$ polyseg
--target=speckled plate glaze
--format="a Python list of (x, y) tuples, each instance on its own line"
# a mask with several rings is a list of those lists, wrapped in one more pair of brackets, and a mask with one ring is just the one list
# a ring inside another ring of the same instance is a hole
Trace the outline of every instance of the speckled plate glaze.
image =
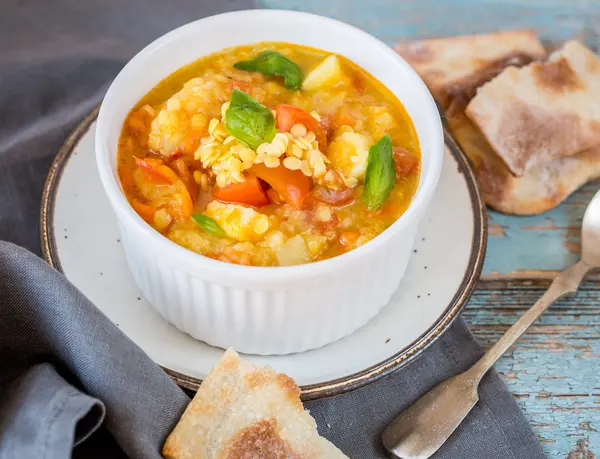
[[(406, 275), (391, 301), (376, 318), (355, 333), (327, 346), (302, 353), (279, 356), (245, 356), (251, 361), (267, 365), (294, 378), (301, 387), (304, 401), (342, 393), (378, 380), (412, 361), (443, 334), (468, 300), (481, 271), (486, 245), (486, 221), (484, 207), (465, 157), (450, 136), (446, 135), (447, 148), (440, 182), (432, 205), (423, 221), (420, 234)], [(115, 217), (104, 194), (96, 168), (94, 155), (95, 111), (83, 121), (63, 146), (52, 167), (44, 191), (41, 218), (41, 237), (45, 259), (64, 274), (110, 319), (183, 387), (195, 390), (224, 351), (207, 345), (179, 331), (161, 318), (142, 297), (129, 272), (121, 245)]]

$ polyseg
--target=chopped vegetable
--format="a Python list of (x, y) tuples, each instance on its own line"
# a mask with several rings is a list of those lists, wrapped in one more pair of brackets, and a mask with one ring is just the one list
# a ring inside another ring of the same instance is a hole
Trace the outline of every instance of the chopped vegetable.
[(233, 89), (238, 89), (247, 93), (249, 93), (252, 87), (252, 86), (249, 82), (234, 80), (231, 83)]
[(153, 220), (154, 225), (156, 229), (160, 231), (164, 231), (171, 223), (173, 219), (172, 215), (171, 215), (167, 209), (161, 208), (155, 212)]
[(266, 182), (287, 202), (298, 209), (301, 208), (304, 201), (309, 192), (312, 185), (312, 180), (308, 177), (298, 170), (291, 170), (282, 165), (275, 168), (269, 168), (262, 164), (256, 164), (249, 171)]
[[(366, 171), (369, 152), (369, 148), (372, 143), (371, 137), (355, 132), (348, 126), (344, 126), (338, 130), (337, 137), (334, 138), (329, 147), (329, 152), (328, 156), (334, 167), (340, 171), (346, 177), (353, 177), (358, 180), (362, 180)], [(341, 134), (339, 132), (343, 130)]]
[(194, 179), (192, 174), (190, 173), (189, 169), (184, 160), (180, 158), (172, 162), (171, 166), (176, 172), (185, 185), (189, 192), (193, 200), (197, 194), (198, 190), (198, 185)]
[(327, 139), (323, 128), (317, 119), (302, 109), (293, 105), (283, 104), (276, 105), (277, 128), (283, 132), (289, 132), (292, 127), (296, 124), (303, 124), (308, 130), (313, 132), (319, 145), (319, 149), (323, 152), (326, 152), (327, 148)]
[(142, 203), (136, 199), (132, 199), (131, 204), (133, 208), (146, 222), (151, 223), (153, 222), (153, 219), (156, 212), (154, 208)]
[(333, 115), (329, 114), (330, 115), (323, 115), (319, 123), (322, 127), (326, 136), (326, 140), (330, 141), (335, 131), (335, 120)]
[(184, 217), (190, 217), (193, 210), (194, 205), (189, 192), (182, 181), (179, 181), (176, 185), (176, 191), (173, 196), (171, 203), (170, 208), (175, 215), (180, 214)]
[(395, 183), (395, 177), (394, 162), (392, 156), (393, 152), (392, 147), (392, 142), (389, 134), (385, 134), (377, 143), (370, 148), (369, 152), (363, 192), (363, 200), (368, 210), (378, 210), (388, 198)]
[(180, 215), (185, 217), (189, 217), (193, 209), (193, 202), (187, 187), (178, 175), (169, 167), (163, 164), (162, 161), (152, 158), (148, 158), (142, 159), (134, 157), (136, 163), (144, 173), (148, 179), (157, 184), (168, 186), (170, 197), (167, 199), (169, 208), (175, 216)]
[(277, 204), (282, 204), (285, 202), (281, 197), (277, 191), (276, 192), (273, 188), (269, 188), (266, 192), (269, 199), (272, 203)]
[(312, 258), (304, 238), (300, 235), (296, 235), (286, 241), (278, 251), (277, 255), (280, 266), (288, 266), (297, 265), (309, 262)]
[(261, 143), (270, 143), (276, 133), (275, 120), (270, 110), (265, 106), (261, 104), (244, 92), (236, 88), (232, 92), (230, 100), (230, 104), (225, 115), (225, 125), (230, 134), (236, 138), (245, 145), (255, 150)]
[(278, 52), (268, 50), (261, 53), (252, 60), (241, 61), (234, 64), (234, 67), (240, 70), (258, 72), (266, 76), (280, 76), (284, 78), (285, 87), (289, 89), (301, 89), (303, 78), (303, 74), (299, 66)]
[(135, 163), (139, 167), (151, 178), (155, 181), (160, 183), (172, 185), (179, 179), (170, 168), (163, 165), (161, 161), (146, 158), (142, 159), (134, 156)]
[(338, 190), (335, 190), (321, 186), (318, 186), (313, 189), (310, 196), (319, 201), (332, 205), (336, 205), (336, 206), (348, 204), (353, 198), (354, 193), (354, 189), (349, 187), (345, 186)]
[(230, 202), (244, 204), (257, 207), (268, 205), (270, 201), (257, 177), (249, 177), (244, 182), (231, 184), (223, 188), (217, 188), (213, 189), (213, 198), (223, 202)]
[(199, 225), (202, 229), (211, 234), (218, 237), (223, 237), (227, 235), (226, 233), (216, 221), (210, 217), (203, 214), (192, 214), (191, 216), (195, 223)]
[(236, 204), (228, 203), (222, 203), (218, 201), (211, 201), (205, 209), (204, 214), (214, 219), (226, 233), (227, 236), (240, 242), (256, 242), (264, 238), (271, 225), (269, 217), (255, 210), (254, 208)]
[(340, 109), (337, 115), (336, 120), (337, 125), (340, 126), (347, 125), (353, 127), (356, 125), (356, 118), (352, 114), (353, 107), (350, 105), (343, 105)]
[(393, 147), (393, 158), (395, 171), (398, 176), (405, 176), (411, 173), (418, 164), (419, 160), (415, 155), (404, 149), (400, 147)]
[(302, 85), (302, 89), (309, 91), (313, 91), (323, 87), (332, 86), (342, 80), (347, 79), (341, 67), (339, 60), (336, 55), (331, 55), (326, 58), (315, 68), (307, 75)]
[(360, 233), (357, 231), (345, 231), (340, 234), (339, 241), (341, 245), (345, 246), (349, 246), (354, 245), (360, 236)]

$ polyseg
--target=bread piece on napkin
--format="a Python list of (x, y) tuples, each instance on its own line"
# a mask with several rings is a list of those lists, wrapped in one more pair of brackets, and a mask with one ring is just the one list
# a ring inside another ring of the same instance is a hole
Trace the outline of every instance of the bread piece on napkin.
[(406, 41), (398, 43), (394, 48), (419, 74), (425, 81), (436, 99), (445, 107), (449, 104), (449, 99), (465, 93), (468, 99), (472, 98), (477, 87), (493, 78), (509, 65), (521, 66), (546, 57), (546, 50), (531, 30), (515, 30), (488, 34), (435, 38), (416, 41)]
[(509, 67), (490, 82), (482, 86), (466, 108), (466, 114), (484, 134), (492, 147), (515, 175), (520, 176), (533, 167), (557, 158), (570, 156), (587, 149), (600, 145), (600, 58), (577, 41), (569, 41), (560, 49), (552, 54), (547, 62), (532, 64), (520, 69)]
[(293, 380), (284, 374), (276, 374), (273, 370), (257, 367), (240, 359), (237, 353), (229, 349), (205, 380), (164, 445), (163, 454), (167, 459), (289, 459), (325, 459), (348, 458), (332, 444), (318, 434), (315, 421), (303, 407), (299, 397), (300, 390)]

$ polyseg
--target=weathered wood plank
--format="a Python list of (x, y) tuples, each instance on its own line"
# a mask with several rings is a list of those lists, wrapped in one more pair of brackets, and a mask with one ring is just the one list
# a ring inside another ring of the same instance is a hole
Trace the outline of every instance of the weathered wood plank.
[(515, 279), (540, 278), (553, 278), (555, 274), (577, 261), (580, 250), (580, 229), (585, 208), (599, 187), (599, 182), (591, 182), (567, 199), (562, 205), (550, 212), (536, 216), (520, 217), (505, 215), (491, 211), (489, 213), (490, 236), (483, 277), (485, 279), (511, 278)]
[[(600, 452), (600, 313), (600, 293), (595, 284), (586, 283), (576, 296), (558, 301), (540, 320), (495, 366), (517, 399), (540, 438), (549, 457), (566, 457), (569, 452), (585, 445), (594, 453)], [(477, 290), (464, 314), (474, 334), (486, 348), (493, 344), (544, 291), (544, 287), (513, 284), (500, 289), (487, 287)]]
[(259, 0), (266, 7), (298, 10), (320, 14), (336, 18), (364, 29), (390, 44), (402, 37), (419, 37), (487, 32), (500, 29), (535, 28), (543, 39), (563, 40), (579, 33), (584, 23), (596, 21), (600, 15), (600, 6), (596, 0), (406, 0), (400, 1), (390, 0)]
[[(522, 407), (550, 458), (589, 459), (600, 453), (600, 285), (597, 280), (585, 284), (577, 296), (557, 303), (540, 321), (498, 364), (497, 368)], [(479, 33), (503, 29), (534, 28), (545, 41), (556, 42), (580, 35), (584, 26), (600, 24), (600, 2), (596, 0), (357, 0), (260, 0), (264, 7), (300, 10), (333, 17), (365, 29), (390, 45), (403, 38)], [(523, 311), (535, 302), (556, 272), (565, 268), (577, 259), (579, 248), (579, 229), (585, 206), (600, 184), (596, 183), (586, 186), (558, 208), (541, 216), (517, 217), (490, 212), (490, 236), (484, 274), (485, 281), (475, 293), (464, 315), (478, 339), (487, 347), (498, 339)]]

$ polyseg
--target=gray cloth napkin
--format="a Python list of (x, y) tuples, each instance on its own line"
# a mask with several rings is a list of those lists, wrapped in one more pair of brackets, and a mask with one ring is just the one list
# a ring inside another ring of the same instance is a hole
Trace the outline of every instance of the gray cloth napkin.
[[(8, 243), (0, 243), (0, 459), (55, 458), (77, 457), (86, 458), (159, 458), (163, 441), (178, 420), (189, 399), (151, 360), (62, 276), (26, 250)], [(73, 0), (37, 1), (3, 0), (0, 6), (0, 237), (39, 253), (38, 222), (41, 191), (51, 160), (70, 131), (100, 100), (109, 83), (127, 59), (153, 39), (176, 26), (213, 13), (253, 6), (251, 0), (183, 0), (167, 2), (160, 0)], [(401, 371), (377, 383), (337, 397), (305, 404), (317, 421), (321, 432), (353, 459), (385, 458), (379, 437), (382, 428), (400, 411), (439, 381), (468, 367), (482, 352), (461, 319), (449, 331), (417, 361)], [(510, 393), (493, 371), (483, 381), (480, 391), (481, 401), (458, 430), (435, 457), (439, 459), (533, 459), (545, 457), (539, 444)]]
[[(76, 457), (122, 457), (114, 443), (91, 435), (102, 422), (125, 453), (132, 458), (158, 458), (165, 439), (178, 420), (189, 399), (150, 359), (60, 274), (34, 255), (12, 244), (0, 241), (0, 421), (0, 459), (25, 458), (66, 458), (75, 444)], [(406, 368), (379, 382), (347, 394), (305, 404), (318, 423), (320, 431), (353, 459), (372, 459), (385, 457), (379, 438), (382, 429), (400, 411), (441, 380), (467, 368), (482, 352), (463, 322), (459, 320), (425, 355)], [(473, 458), (480, 459), (535, 459), (544, 457), (539, 444), (514, 400), (498, 376), (494, 371), (484, 378), (480, 389), (481, 401), (435, 457), (439, 459)]]

